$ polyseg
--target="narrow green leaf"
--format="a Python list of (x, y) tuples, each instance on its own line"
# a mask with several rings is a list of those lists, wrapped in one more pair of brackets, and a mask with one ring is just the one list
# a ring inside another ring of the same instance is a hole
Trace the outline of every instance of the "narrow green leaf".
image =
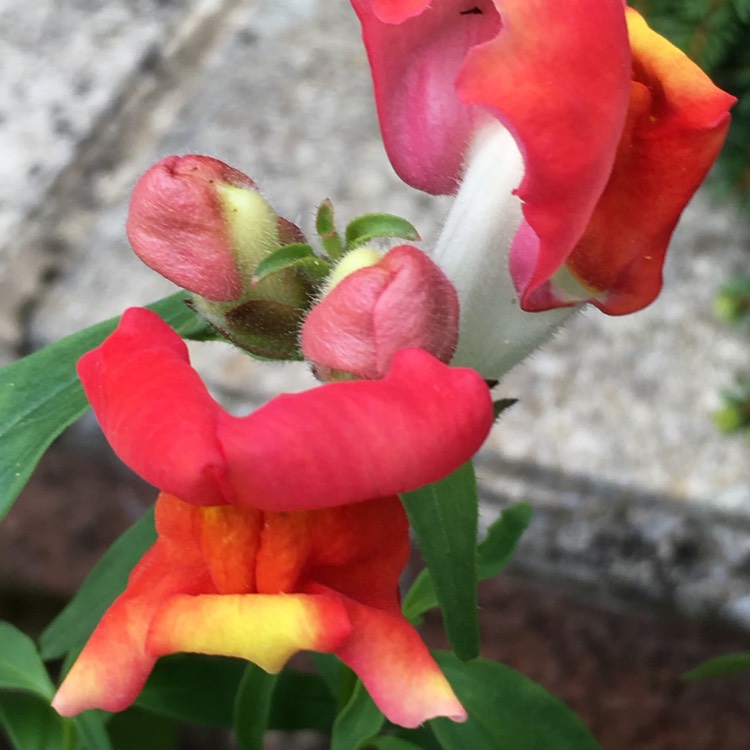
[[(79, 747), (83, 747), (89, 750), (113, 750), (107, 730), (107, 724), (111, 715), (103, 711), (88, 710), (72, 718)], [(160, 746), (158, 750), (168, 750), (168, 746)], [(146, 750), (146, 748), (139, 747), (139, 750)]]
[[(120, 318), (113, 318), (65, 338), (0, 370), (0, 520), (6, 515), (18, 494), (26, 483), (38, 461), (52, 441), (68, 426), (74, 422), (89, 408), (76, 373), (76, 363), (81, 355), (99, 345), (116, 326)], [(180, 292), (157, 302), (149, 306), (182, 334), (203, 335), (205, 327), (196, 314), (185, 305), (185, 293)]]
[(381, 736), (370, 740), (360, 746), (360, 750), (421, 750), (421, 746), (398, 737), (390, 736)]
[(319, 675), (286, 668), (279, 676), (275, 687), (269, 720), (269, 728), (291, 731), (308, 729), (329, 732), (335, 719), (335, 705), (333, 697), (324, 679)]
[(153, 510), (149, 510), (113, 544), (88, 575), (74, 597), (41, 635), (40, 646), (42, 658), (46, 660), (60, 657), (73, 648), (82, 646), (86, 641), (108, 607), (125, 588), (131, 570), (155, 540)]
[(357, 682), (349, 701), (334, 722), (331, 741), (331, 750), (353, 750), (359, 747), (361, 743), (373, 737), (379, 733), (385, 722), (385, 718), (374, 703), (361, 682)]
[(436, 654), (436, 658), (469, 715), (469, 720), (461, 724), (444, 719), (433, 720), (430, 725), (444, 750), (497, 750), (501, 748), (509, 750), (537, 750), (542, 747), (557, 750), (602, 750), (581, 720), (561, 701), (547, 692), (541, 686), (507, 666), (482, 659), (466, 663), (459, 660), (452, 654), (441, 652)]
[(242, 679), (234, 701), (234, 726), (235, 734), (240, 750), (263, 750), (265, 733), (268, 727), (272, 699), (278, 676), (269, 674), (254, 664), (248, 664)]
[(332, 654), (310, 652), (309, 656), (315, 665), (320, 675), (327, 687), (333, 697), (338, 695), (342, 679), (342, 674), (349, 669), (336, 657)]
[[(498, 573), (508, 561), (531, 519), (532, 507), (526, 503), (520, 503), (506, 509), (489, 528), (486, 536), (477, 549), (477, 574), (479, 580), (484, 580)], [(423, 613), (437, 606), (438, 602), (428, 569), (425, 569), (418, 575), (403, 601), (403, 613), (411, 622), (417, 622)]]
[(75, 741), (73, 724), (70, 719), (64, 719), (44, 700), (38, 696), (22, 692), (0, 691), (0, 726), (6, 733), (15, 750), (73, 750)]
[(394, 735), (400, 738), (411, 742), (424, 750), (443, 750), (428, 723), (414, 729), (397, 728)]
[(415, 227), (408, 221), (400, 217), (382, 213), (373, 213), (360, 216), (350, 222), (346, 229), (346, 246), (350, 250), (360, 245), (365, 244), (376, 238), (397, 238), (412, 241), (417, 241), (421, 239)]
[(171, 717), (179, 720), (215, 726), (232, 727), (234, 719), (233, 705), (247, 666), (247, 662), (237, 659), (189, 654), (175, 654), (159, 660), (147, 683), (136, 701), (136, 705), (160, 715)]
[(440, 605), (448, 638), (459, 659), (472, 659), (478, 654), (480, 641), (477, 605), (476, 543), (478, 516), (478, 499), (473, 465), (469, 461), (443, 480), (410, 493), (404, 493), (401, 498), (414, 530)]
[(750, 669), (750, 651), (723, 655), (703, 662), (682, 676), (682, 679), (688, 681), (695, 681), (714, 678), (726, 677)]
[(505, 509), (496, 521), (491, 524), (484, 539), (479, 545), (477, 551), (477, 572), (479, 580), (484, 580), (497, 574), (509, 561), (518, 543), (531, 522), (533, 509), (529, 503), (521, 502)]
[(50, 701), (54, 693), (54, 687), (31, 639), (9, 623), (0, 622), (0, 689), (12, 689), (28, 691)]
[(325, 278), (330, 271), (330, 265), (321, 258), (317, 257), (310, 245), (303, 243), (294, 243), (281, 247), (262, 260), (256, 268), (253, 277), (253, 282), (257, 283), (267, 276), (292, 267), (301, 267), (308, 275), (312, 275), (316, 278)]
[(344, 250), (343, 244), (335, 226), (333, 203), (329, 199), (325, 199), (321, 204), (318, 209), (316, 217), (316, 230), (326, 253), (329, 258), (334, 261), (342, 257)]

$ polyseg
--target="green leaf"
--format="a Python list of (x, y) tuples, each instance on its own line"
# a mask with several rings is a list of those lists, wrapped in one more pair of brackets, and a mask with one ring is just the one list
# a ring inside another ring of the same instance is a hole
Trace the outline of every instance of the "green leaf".
[(234, 720), (233, 705), (248, 663), (242, 660), (225, 657), (213, 657), (190, 654), (175, 654), (159, 660), (137, 700), (135, 705), (162, 715), (185, 721), (215, 726), (232, 727)]
[(298, 268), (303, 271), (314, 281), (319, 281), (325, 278), (330, 272), (330, 264), (316, 256), (311, 246), (303, 243), (294, 243), (281, 247), (262, 260), (256, 268), (253, 277), (253, 282), (257, 283), (267, 276), (289, 268)]
[(289, 669), (285, 669), (279, 676), (275, 687), (269, 720), (269, 728), (291, 731), (309, 729), (327, 732), (331, 730), (335, 717), (335, 704), (325, 680), (320, 675)]
[(329, 199), (325, 199), (321, 204), (318, 209), (316, 217), (316, 230), (326, 253), (329, 258), (334, 261), (342, 257), (344, 250), (343, 244), (337, 232), (335, 225), (333, 204)]
[[(477, 575), (479, 580), (484, 580), (498, 573), (508, 561), (531, 519), (533, 509), (526, 503), (520, 503), (506, 509), (489, 528), (486, 536), (477, 549)], [(403, 606), (404, 615), (412, 622), (417, 622), (423, 613), (437, 606), (438, 602), (429, 572), (426, 568), (418, 576), (404, 599)]]
[(456, 654), (462, 659), (473, 659), (479, 652), (479, 629), (477, 607), (476, 543), (478, 516), (478, 499), (473, 464), (467, 463), (439, 482), (402, 495), (401, 498), (414, 530), (441, 608), (447, 636)]
[(443, 750), (428, 723), (414, 729), (397, 728), (394, 735), (403, 740), (411, 742), (424, 750)]
[[(5, 731), (15, 750), (69, 750), (73, 749), (74, 729), (71, 720), (63, 718), (50, 706), (49, 702), (29, 693), (0, 691), (0, 725)], [(88, 750), (99, 750), (90, 747)]]
[(419, 234), (411, 223), (401, 217), (382, 213), (373, 213), (360, 216), (350, 222), (346, 229), (346, 245), (349, 250), (364, 244), (376, 238), (397, 238), (412, 241), (417, 241), (421, 239)]
[(343, 677), (342, 675), (351, 671), (333, 654), (310, 652), (309, 656), (315, 665), (322, 679), (325, 683), (332, 696), (338, 696)]
[(248, 664), (246, 668), (234, 701), (234, 730), (240, 750), (263, 750), (265, 734), (268, 726), (272, 699), (278, 675), (269, 674), (254, 664)]
[(518, 543), (531, 522), (533, 509), (530, 504), (522, 502), (505, 509), (496, 521), (491, 524), (484, 539), (479, 545), (477, 551), (477, 572), (480, 580), (484, 580), (497, 574), (509, 561)]
[(70, 649), (82, 646), (86, 641), (108, 607), (125, 588), (131, 570), (157, 538), (154, 528), (153, 510), (149, 510), (113, 544), (88, 575), (74, 597), (41, 635), (40, 646), (42, 657), (46, 660), (60, 657)]
[(469, 719), (461, 724), (444, 719), (433, 720), (430, 725), (444, 750), (537, 750), (541, 748), (553, 748), (557, 750), (602, 750), (581, 720), (561, 701), (544, 690), (541, 686), (507, 666), (482, 659), (466, 663), (459, 660), (452, 654), (441, 652), (436, 654), (436, 658), (469, 715)]
[(331, 750), (352, 750), (359, 747), (361, 743), (377, 735), (385, 722), (385, 718), (374, 703), (361, 682), (357, 682), (349, 701), (334, 722), (331, 741)]
[[(112, 318), (61, 340), (0, 370), (0, 520), (6, 515), (18, 494), (26, 483), (38, 461), (52, 441), (68, 426), (74, 422), (89, 408), (76, 373), (76, 364), (81, 355), (99, 345), (116, 326), (120, 318)], [(182, 292), (148, 306), (159, 314), (182, 335), (198, 336), (205, 334), (206, 326), (184, 302), (186, 295)]]
[(725, 677), (750, 669), (750, 651), (723, 655), (703, 662), (682, 676), (682, 680), (693, 681), (707, 679)]
[(360, 746), (360, 750), (421, 750), (421, 746), (400, 738), (391, 736), (381, 736), (368, 741), (363, 745)]
[(11, 689), (27, 691), (35, 694), (49, 701), (53, 697), (54, 687), (31, 639), (9, 623), (0, 622), (0, 689)]
[[(111, 715), (103, 711), (95, 710), (88, 710), (72, 718), (72, 722), (75, 728), (76, 735), (79, 740), (79, 745), (91, 750), (113, 750), (106, 724), (110, 719)], [(146, 750), (146, 748), (139, 747), (139, 750)], [(162, 749), (167, 750), (166, 746)]]

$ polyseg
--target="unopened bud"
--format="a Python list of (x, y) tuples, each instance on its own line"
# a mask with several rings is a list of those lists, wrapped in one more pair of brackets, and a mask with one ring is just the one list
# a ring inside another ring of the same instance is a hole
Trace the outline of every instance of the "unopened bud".
[(311, 301), (313, 289), (308, 279), (294, 269), (284, 269), (254, 283), (253, 275), (260, 262), (284, 245), (304, 241), (304, 236), (297, 226), (277, 215), (248, 176), (216, 159), (197, 155), (165, 157), (146, 172), (133, 191), (127, 223), (127, 233), (136, 254), (150, 267), (193, 294), (196, 309), (227, 337), (250, 352), (265, 357), (286, 359), (297, 355), (297, 337), (302, 318)]
[(393, 356), (402, 348), (423, 348), (444, 362), (450, 362), (457, 343), (459, 310), (456, 291), (446, 276), (430, 258), (418, 249), (406, 244), (392, 249), (382, 258), (367, 248), (360, 248), (348, 254), (330, 276), (327, 293), (311, 311), (305, 321), (302, 332), (302, 351), (323, 379), (334, 379), (349, 376), (372, 379), (383, 377), (390, 367)]

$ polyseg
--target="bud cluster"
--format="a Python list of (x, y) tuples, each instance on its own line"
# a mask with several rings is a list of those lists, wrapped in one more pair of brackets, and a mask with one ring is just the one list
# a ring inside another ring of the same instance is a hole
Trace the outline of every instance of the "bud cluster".
[(142, 177), (133, 192), (127, 224), (128, 237), (136, 253), (146, 264), (191, 293), (191, 304), (222, 336), (254, 356), (269, 359), (309, 359), (322, 379), (381, 378), (388, 371), (394, 354), (401, 348), (423, 348), (447, 363), (455, 351), (458, 333), (458, 301), (454, 287), (443, 272), (423, 252), (408, 244), (395, 247), (383, 254), (371, 244), (375, 238), (420, 239), (415, 229), (405, 220), (385, 214), (369, 214), (351, 221), (342, 237), (336, 230), (331, 201), (322, 202), (315, 221), (321, 247), (317, 252), (297, 225), (277, 215), (248, 176), (218, 160), (204, 155), (163, 158)]

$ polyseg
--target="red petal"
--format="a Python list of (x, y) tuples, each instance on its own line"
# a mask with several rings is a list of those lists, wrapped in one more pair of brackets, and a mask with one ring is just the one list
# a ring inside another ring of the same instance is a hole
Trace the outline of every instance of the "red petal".
[(225, 492), (223, 488), (224, 458), (216, 434), (218, 409), (197, 373), (190, 367), (187, 348), (178, 335), (153, 312), (133, 307), (125, 312), (117, 329), (101, 346), (81, 358), (78, 365), (79, 376), (102, 429), (117, 455), (132, 469), (156, 487), (191, 502), (201, 504), (219, 504), (224, 502)]
[[(671, 234), (682, 211), (717, 157), (729, 126), (729, 110), (735, 99), (714, 86), (708, 77), (683, 53), (649, 28), (636, 12), (629, 8), (628, 19), (634, 62), (634, 75), (628, 120), (623, 133), (612, 174), (584, 235), (567, 262), (568, 269), (585, 286), (592, 290), (593, 303), (609, 314), (629, 313), (648, 305), (661, 289), (663, 261)], [(533, 296), (528, 300), (532, 309), (537, 301)]]
[(422, 13), (430, 4), (430, 0), (372, 0), (373, 11), (380, 20), (386, 23), (400, 23), (408, 18)]
[[(407, 2), (408, 12), (383, 15), (385, 2), (373, 0), (353, 0), (353, 6), (359, 17), (371, 67), (376, 100), (385, 147), (395, 170), (406, 183), (431, 193), (451, 193), (457, 186), (461, 175), (465, 153), (479, 119), (485, 116), (478, 108), (467, 107), (459, 101), (454, 88), (454, 82), (469, 49), (495, 36), (500, 28), (498, 13), (489, 0), (474, 0), (458, 6), (452, 2), (421, 2)], [(475, 8), (482, 12), (470, 12)]]
[[(528, 277), (513, 279), (525, 296), (547, 280), (563, 263), (583, 233), (609, 177), (627, 111), (630, 87), (630, 54), (622, 0), (574, 0), (566, 4), (563, 12), (555, 0), (505, 0), (496, 2), (504, 25), (497, 38), (470, 51), (457, 81), (457, 92), (464, 102), (485, 107), (506, 125), (516, 138), (524, 154), (525, 175), (517, 193), (522, 200), (525, 220), (533, 231), (533, 242), (523, 242)], [(522, 266), (511, 257), (511, 268)], [(511, 255), (522, 250), (517, 245)], [(541, 19), (555, 19), (547, 24)]]
[(288, 511), (329, 507), (405, 492), (442, 478), (470, 458), (482, 444), (492, 424), (491, 398), (483, 379), (472, 370), (447, 367), (422, 350), (403, 350), (396, 355), (391, 372), (382, 380), (328, 384), (299, 395), (280, 396), (244, 419), (231, 416), (213, 401), (196, 372), (190, 366), (183, 341), (154, 313), (146, 310), (128, 310), (117, 330), (102, 346), (82, 358), (78, 371), (101, 425), (117, 454), (136, 472), (165, 491), (190, 503), (213, 505), (227, 502), (268, 510)]
[(472, 370), (447, 367), (421, 349), (398, 351), (391, 370), (383, 380), (334, 383), (300, 394), (280, 396), (242, 420), (222, 414), (219, 425), (219, 437), (225, 453), (229, 480), (234, 492), (233, 502), (262, 509), (284, 511), (330, 507), (408, 491), (438, 480), (474, 456), (492, 425), (491, 399), (484, 381)]

